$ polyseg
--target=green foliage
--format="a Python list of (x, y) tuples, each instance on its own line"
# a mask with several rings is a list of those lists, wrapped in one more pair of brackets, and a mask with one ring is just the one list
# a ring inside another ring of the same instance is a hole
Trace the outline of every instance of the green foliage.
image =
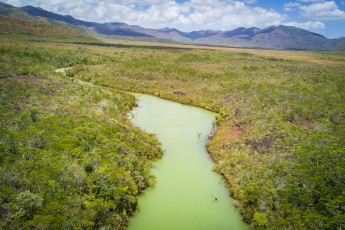
[(257, 212), (256, 211), (253, 218), (256, 223), (260, 226), (264, 226), (266, 225), (268, 221), (266, 217), (266, 216), (261, 213)]
[[(215, 162), (215, 170), (224, 176), (243, 218), (255, 228), (280, 229), (338, 229), (344, 226), (345, 180), (345, 158), (344, 54), (340, 52), (314, 53), (283, 51), (235, 51), (156, 49), (138, 45), (109, 47), (31, 42), (1, 35), (3, 43), (0, 47), (0, 71), (1, 83), (0, 163), (0, 195), (1, 227), (54, 229), (89, 228), (121, 229), (126, 225), (127, 219), (135, 210), (139, 193), (152, 183), (153, 179), (148, 172), (152, 162), (162, 155), (154, 136), (143, 133), (128, 123), (127, 113), (134, 104), (134, 98), (110, 89), (114, 88), (152, 94), (165, 98), (219, 112), (222, 116), (218, 122), (218, 129), (212, 141), (208, 145), (208, 149)], [(12, 219), (18, 195), (26, 191), (43, 199), (43, 206), (35, 206), (28, 219)], [(67, 76), (52, 71), (58, 67), (75, 67), (67, 72)], [(27, 74), (37, 76), (50, 76), (50, 79), (30, 76), (12, 77)], [(57, 78), (69, 79), (63, 82)], [(78, 81), (79, 85), (71, 82)]]
[(31, 109), (30, 111), (30, 115), (32, 122), (37, 122), (38, 120), (38, 113), (37, 109), (33, 108), (35, 109)]
[[(328, 53), (305, 53), (308, 58), (302, 60), (314, 59), (319, 63), (284, 58), (285, 51), (275, 52), (281, 56), (267, 56), (261, 57), (253, 54), (221, 51), (187, 50), (163, 50), (154, 49), (144, 50), (135, 47), (124, 49), (117, 48), (114, 54), (118, 62), (97, 66), (89, 66), (73, 77), (94, 83), (93, 84), (133, 91), (148, 93), (184, 103), (198, 106), (218, 112), (222, 115), (219, 124), (219, 128), (213, 140), (208, 144), (208, 148), (216, 164), (216, 171), (222, 174), (228, 182), (232, 196), (237, 200), (238, 207), (246, 221), (256, 228), (281, 229), (287, 228), (300, 229), (336, 229), (344, 225), (343, 192), (345, 188), (344, 181), (344, 132), (345, 111), (344, 102), (344, 68), (343, 55)], [(299, 54), (290, 51), (291, 56)], [(331, 62), (324, 62), (326, 57)], [(233, 133), (235, 128), (239, 133)]]
[(34, 194), (29, 191), (25, 191), (20, 193), (19, 193), (17, 197), (15, 198), (15, 202), (12, 208), (12, 213), (11, 217), (15, 220), (20, 219), (28, 220), (26, 219), (32, 219), (35, 213), (38, 209), (42, 207), (43, 203), (43, 198), (36, 194)]
[(63, 81), (44, 78), (23, 76), (15, 80), (7, 79), (1, 82), (0, 147), (1, 152), (0, 173), (1, 186), (0, 191), (1, 222), (4, 229), (93, 229), (97, 228), (116, 229), (124, 229), (129, 216), (133, 214), (137, 206), (137, 196), (152, 183), (152, 177), (149, 172), (152, 162), (161, 156), (161, 149), (155, 137), (144, 133), (128, 122), (127, 115), (134, 103), (134, 98), (126, 94), (100, 88), (84, 86)]
[(92, 53), (80, 47), (66, 50), (62, 49), (46, 47), (42, 47), (37, 43), (35, 48), (35, 42), (29, 46), (27, 42), (23, 42), (23, 45), (10, 41), (10, 45), (6, 46), (0, 47), (0, 62), (2, 63), (0, 66), (0, 78), (11, 76), (24, 75), (28, 75), (51, 76), (56, 68), (76, 66), (76, 68), (68, 71), (67, 75), (71, 77), (85, 69), (80, 65), (97, 65), (116, 61), (117, 60), (113, 57), (101, 55), (97, 52)]

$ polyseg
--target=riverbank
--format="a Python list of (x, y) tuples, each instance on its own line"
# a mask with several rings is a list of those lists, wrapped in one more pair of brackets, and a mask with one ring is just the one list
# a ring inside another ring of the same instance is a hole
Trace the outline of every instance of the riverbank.
[(25, 229), (36, 228), (40, 229), (95, 228), (124, 229), (130, 216), (134, 213), (137, 207), (137, 198), (142, 191), (153, 184), (154, 179), (150, 171), (151, 166), (162, 154), (161, 147), (154, 136), (141, 131), (130, 123), (127, 115), (136, 103), (132, 96), (112, 89), (102, 90), (98, 87), (90, 87), (55, 78), (32, 76), (20, 76), (0, 80), (1, 101), (0, 110), (0, 149), (2, 153), (0, 159), (0, 178), (1, 182), (0, 195), (0, 229)]
[[(123, 58), (116, 63), (88, 67), (72, 76), (101, 85), (150, 94), (182, 103), (196, 106), (220, 113), (223, 117), (218, 121), (219, 129), (212, 140), (208, 145), (208, 149), (216, 164), (215, 170), (225, 177), (232, 196), (238, 201), (237, 206), (246, 221), (257, 227), (283, 228), (289, 226), (293, 228), (315, 228), (319, 225), (331, 226), (339, 226), (339, 216), (342, 211), (336, 214), (329, 211), (328, 206), (336, 207), (340, 203), (332, 204), (333, 200), (343, 200), (340, 196), (343, 185), (339, 184), (339, 176), (343, 173), (341, 157), (342, 130), (344, 118), (343, 92), (340, 88), (343, 84), (343, 62), (327, 62), (316, 64), (312, 62), (272, 57), (263, 57), (247, 53), (196, 50), (186, 51), (145, 49), (133, 48), (119, 51)], [(326, 170), (329, 166), (332, 172), (331, 178)], [(327, 154), (329, 148), (336, 152), (331, 155)], [(318, 197), (325, 197), (321, 205)], [(325, 142), (320, 140), (320, 135), (325, 138)], [(317, 54), (327, 57), (327, 53)], [(330, 181), (338, 181), (335, 185)], [(330, 61), (333, 54), (329, 54)], [(314, 165), (315, 160), (319, 165)]]
[(339, 208), (344, 201), (342, 194), (345, 187), (341, 179), (344, 174), (343, 147), (344, 133), (344, 57), (342, 53), (328, 52), (298, 52), (295, 59), (293, 51), (285, 52), (265, 50), (263, 55), (242, 50), (225, 51), (160, 49), (132, 46), (108, 48), (89, 45), (75, 44), (33, 42), (26, 40), (6, 39), (0, 49), (2, 63), (0, 77), (24, 75), (53, 77), (54, 79), (62, 77), (57, 73), (52, 73), (54, 69), (69, 66), (75, 67), (66, 78), (70, 80), (80, 79), (97, 85), (131, 91), (142, 92), (217, 111), (222, 115), (218, 130), (208, 148), (216, 163), (216, 168), (227, 180), (231, 193), (238, 201), (238, 207), (246, 221), (251, 223), (252, 227), (265, 227), (273, 229), (291, 228), (298, 229), (314, 229), (320, 226), (326, 229), (335, 229), (345, 224), (342, 220), (343, 210)]
[[(158, 181), (158, 185), (156, 184), (141, 196), (138, 207), (139, 212), (129, 220), (129, 229), (166, 229), (170, 227), (175, 230), (178, 225), (180, 229), (227, 229), (231, 228), (242, 229), (247, 229), (230, 200), (230, 196), (223, 183), (212, 171), (213, 163), (206, 149), (206, 145), (211, 139), (216, 129), (215, 123), (219, 116), (218, 114), (209, 112), (200, 108), (179, 104), (153, 96), (129, 92), (138, 98), (139, 103), (131, 113), (133, 123), (146, 131), (158, 135), (158, 140), (162, 143), (165, 150), (165, 155), (170, 155), (169, 159), (165, 156), (165, 165), (161, 160), (154, 165), (154, 174)], [(105, 92), (106, 88), (96, 86), (89, 82), (74, 79), (76, 83), (97, 88)], [(55, 72), (67, 75), (66, 71), (74, 69), (72, 67), (56, 69)], [(189, 174), (189, 179), (183, 179)], [(194, 219), (199, 221), (190, 222)], [(185, 165), (183, 168), (181, 162)]]
[(129, 221), (129, 230), (150, 229), (199, 229), (247, 229), (240, 216), (234, 208), (227, 190), (220, 177), (212, 171), (213, 163), (208, 154), (205, 147), (212, 130), (216, 114), (194, 107), (183, 105), (148, 95), (136, 94), (138, 98), (138, 106), (133, 112), (132, 123), (148, 132), (156, 134), (158, 139), (166, 150), (162, 159), (154, 165), (153, 171), (156, 178), (156, 183), (153, 188), (148, 189), (139, 200), (139, 212)]

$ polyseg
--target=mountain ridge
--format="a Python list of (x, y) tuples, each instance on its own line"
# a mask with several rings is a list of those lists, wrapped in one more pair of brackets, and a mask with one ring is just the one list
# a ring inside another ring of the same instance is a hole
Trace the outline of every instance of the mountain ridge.
[(235, 47), (258, 48), (287, 49), (314, 50), (329, 50), (345, 45), (345, 37), (334, 39), (329, 39), (320, 34), (308, 31), (297, 27), (281, 25), (277, 26), (270, 26), (262, 29), (254, 27), (247, 28), (243, 27), (239, 27), (233, 30), (224, 31), (218, 30), (205, 30), (186, 32), (181, 31), (175, 28), (168, 27), (160, 29), (154, 29), (146, 28), (136, 25), (131, 25), (120, 22), (108, 22), (104, 23), (90, 22), (77, 19), (69, 15), (62, 15), (45, 10), (41, 8), (32, 6), (16, 7), (0, 2), (0, 14), (18, 18), (24, 20), (39, 21), (43, 21), (50, 24), (71, 27), (94, 36), (109, 37), (118, 36), (116, 37), (153, 38), (166, 39), (172, 41), (191, 44), (214, 45)]

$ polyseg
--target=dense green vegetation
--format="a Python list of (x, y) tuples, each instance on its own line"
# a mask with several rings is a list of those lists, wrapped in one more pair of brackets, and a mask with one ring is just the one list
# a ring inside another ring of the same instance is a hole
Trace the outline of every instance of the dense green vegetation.
[[(345, 86), (343, 54), (319, 53), (305, 53), (319, 63), (281, 58), (259, 56), (246, 53), (215, 51), (147, 50), (139, 47), (131, 49), (117, 49), (113, 54), (118, 59), (116, 63), (79, 68), (69, 72), (70, 76), (100, 85), (153, 94), (184, 103), (196, 105), (221, 113), (222, 117), (219, 122), (219, 129), (208, 148), (216, 163), (216, 170), (225, 177), (238, 207), (246, 221), (256, 228), (280, 229), (284, 228), (303, 229), (337, 229), (344, 225), (345, 179), (344, 141), (345, 137)], [(322, 62), (326, 59), (333, 62)]]
[[(76, 228), (122, 228), (136, 206), (136, 195), (151, 182), (148, 170), (152, 161), (161, 155), (156, 139), (134, 128), (128, 123), (126, 115), (134, 102), (132, 97), (109, 89), (114, 88), (147, 93), (219, 112), (222, 116), (218, 122), (218, 131), (207, 147), (216, 164), (215, 170), (223, 175), (244, 219), (257, 229), (341, 229), (345, 223), (345, 91), (344, 52), (322, 53), (266, 51), (261, 55), (259, 51), (241, 50), (164, 49), (136, 45), (119, 47), (113, 46), (76, 45), (59, 43), (29, 42), (23, 37), (14, 39), (8, 35), (1, 35), (0, 55), (1, 97), (1, 194), (0, 207), (2, 228), (23, 228), (27, 227)], [(74, 66), (67, 73), (67, 78), (53, 72), (54, 68)], [(108, 89), (73, 84), (74, 79), (84, 80)], [(29, 77), (15, 77), (24, 75), (48, 76), (52, 80)]]
[[(0, 229), (124, 229), (128, 219), (137, 208), (137, 196), (154, 181), (149, 170), (153, 161), (161, 156), (161, 149), (155, 137), (136, 128), (128, 121), (128, 113), (135, 103), (133, 96), (113, 90), (76, 84), (69, 81), (50, 78), (24, 75), (24, 76), (1, 78), (0, 83), (0, 130), (0, 182)], [(63, 59), (68, 62), (82, 63), (85, 56), (51, 49), (31, 48), (17, 48), (11, 47), (1, 48), (1, 76), (23, 74), (21, 69), (16, 69), (17, 65), (27, 69), (28, 73), (44, 73), (44, 69), (58, 63)], [(93, 59), (89, 54), (87, 58)]]

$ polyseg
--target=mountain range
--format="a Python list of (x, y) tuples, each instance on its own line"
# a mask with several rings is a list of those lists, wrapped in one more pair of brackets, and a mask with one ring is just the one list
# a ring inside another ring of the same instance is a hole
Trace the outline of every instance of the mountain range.
[(4, 15), (10, 17), (30, 21), (51, 24), (73, 28), (86, 33), (95, 37), (112, 38), (118, 37), (136, 39), (146, 39), (151, 40), (155, 38), (165, 41), (171, 41), (189, 44), (210, 45), (218, 46), (241, 47), (255, 48), (282, 49), (315, 50), (328, 50), (345, 45), (345, 37), (334, 39), (329, 39), (319, 34), (291, 26), (272, 26), (262, 29), (254, 27), (248, 28), (240, 27), (236, 29), (228, 31), (212, 30), (207, 30), (187, 32), (183, 32), (173, 28), (153, 29), (145, 28), (135, 25), (129, 25), (125, 23), (116, 22), (102, 23), (89, 22), (76, 19), (68, 15), (62, 15), (47, 11), (41, 8), (32, 6), (16, 7), (0, 2), (0, 15)]

